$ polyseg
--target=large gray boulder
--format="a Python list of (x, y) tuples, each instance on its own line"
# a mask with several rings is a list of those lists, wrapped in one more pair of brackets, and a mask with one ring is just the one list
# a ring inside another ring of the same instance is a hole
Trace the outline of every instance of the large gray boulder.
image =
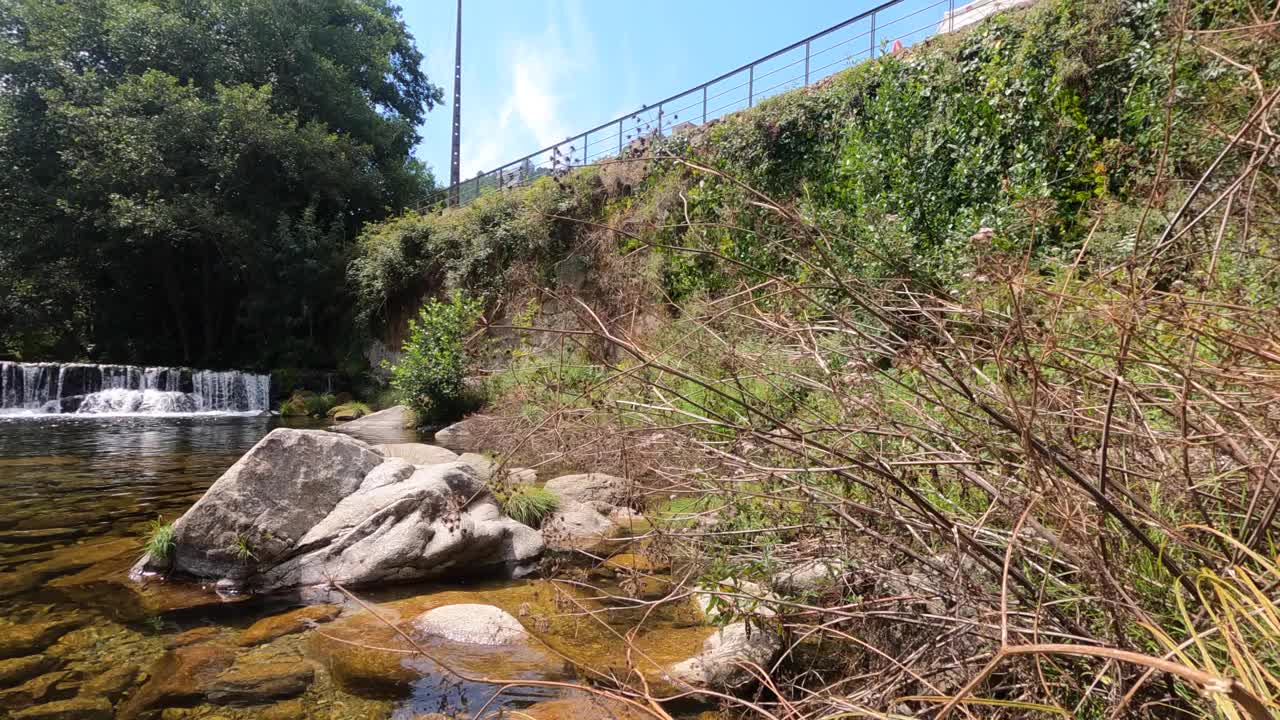
[(755, 666), (768, 671), (768, 666), (782, 649), (782, 639), (774, 630), (750, 627), (743, 621), (723, 627), (706, 640), (700, 652), (693, 657), (667, 667), (667, 675), (678, 683), (695, 687), (726, 691), (731, 691), (748, 684), (757, 678), (748, 667)]
[(453, 573), (469, 574), (491, 566), (517, 571), (543, 551), (540, 533), (502, 515), (496, 502), (468, 464), (453, 462), (420, 467), (400, 458), (387, 458), (359, 440), (328, 432), (276, 429), (248, 452), (175, 525), (175, 548), (170, 567), (145, 557), (137, 570), (170, 570), (207, 579), (229, 580), (248, 590), (265, 591), (339, 583), (353, 585), (426, 579)]
[(199, 577), (241, 578), (260, 566), (270, 566), (288, 555), (298, 540), (360, 486), (367, 474), (382, 463), (385, 458), (364, 442), (332, 433), (281, 428), (269, 433), (228, 470), (210, 488), (174, 525), (173, 567)]

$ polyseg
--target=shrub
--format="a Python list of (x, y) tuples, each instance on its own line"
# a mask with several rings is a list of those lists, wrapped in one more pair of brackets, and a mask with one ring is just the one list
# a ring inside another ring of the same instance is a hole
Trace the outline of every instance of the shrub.
[(518, 485), (508, 490), (499, 490), (495, 494), (505, 514), (516, 521), (535, 528), (540, 527), (544, 520), (559, 507), (559, 497), (554, 492), (542, 487), (526, 485)]
[(474, 403), (465, 390), (466, 355), (465, 338), (481, 316), (479, 303), (459, 293), (444, 301), (433, 299), (420, 309), (418, 318), (409, 322), (409, 339), (403, 345), (403, 357), (392, 369), (392, 385), (403, 400), (416, 412), (420, 422), (429, 423), (443, 422), (457, 418)]
[(362, 417), (371, 413), (372, 411), (369, 405), (365, 403), (356, 401), (352, 401), (337, 405), (329, 409), (327, 413), (328, 417), (335, 417), (341, 415), (347, 415), (356, 418)]

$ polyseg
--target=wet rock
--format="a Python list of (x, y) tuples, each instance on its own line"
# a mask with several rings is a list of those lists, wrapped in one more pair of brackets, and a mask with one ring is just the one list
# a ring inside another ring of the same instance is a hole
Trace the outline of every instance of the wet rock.
[(234, 654), (232, 650), (224, 646), (212, 644), (197, 644), (169, 651), (152, 665), (149, 671), (150, 678), (136, 694), (129, 698), (119, 712), (120, 720), (130, 720), (149, 710), (175, 706), (194, 705), (204, 698), (207, 687), (216, 677), (232, 665)]
[(294, 697), (303, 693), (313, 680), (314, 670), (302, 661), (288, 662), (277, 662), (238, 664), (217, 677), (208, 689), (207, 697), (211, 703), (226, 705), (259, 705), (286, 698)]
[(102, 696), (113, 702), (130, 690), (137, 684), (141, 670), (137, 664), (127, 664), (111, 668), (88, 679), (84, 684), (81, 691), (83, 695), (94, 696)]
[(756, 677), (742, 665), (753, 665), (766, 667), (782, 649), (781, 637), (771, 630), (752, 627), (741, 621), (724, 627), (705, 641), (700, 652), (693, 657), (669, 667), (668, 676), (678, 683), (700, 688), (720, 690), (733, 690), (749, 683)]
[(412, 621), (413, 628), (425, 635), (441, 637), (458, 643), (484, 645), (507, 645), (529, 640), (529, 636), (519, 621), (508, 613), (492, 605), (474, 604), (455, 604), (435, 608), (420, 615)]
[(343, 609), (334, 605), (313, 605), (260, 620), (241, 633), (237, 643), (246, 647), (265, 643), (283, 636), (304, 631), (316, 624), (328, 622), (337, 617)]
[(457, 454), (443, 447), (421, 443), (395, 443), (374, 446), (389, 458), (397, 458), (405, 460), (414, 465), (430, 465), (457, 461), (459, 458)]
[(545, 488), (558, 494), (562, 500), (586, 503), (604, 502), (610, 505), (621, 506), (626, 504), (629, 494), (626, 481), (622, 478), (601, 473), (589, 473), (557, 477), (547, 482)]
[(221, 633), (220, 628), (212, 626), (204, 626), (191, 629), (174, 636), (167, 641), (165, 645), (166, 649), (174, 649), (211, 641), (218, 637)]
[(0, 661), (0, 687), (8, 688), (22, 683), (32, 678), (55, 669), (60, 664), (56, 658), (44, 655), (32, 655)]
[(23, 709), (37, 704), (66, 698), (75, 693), (74, 675), (67, 671), (57, 671), (35, 677), (18, 686), (0, 692), (0, 708), (15, 710)]
[(76, 619), (63, 619), (23, 625), (0, 625), (0, 658), (10, 658), (38, 654), (69, 632), (83, 625), (83, 621)]
[(113, 716), (111, 703), (105, 697), (95, 696), (83, 696), (35, 706), (10, 714), (11, 720), (110, 720)]
[[(363, 442), (334, 433), (277, 428), (262, 439), (217, 480), (203, 497), (175, 523), (172, 568), (202, 578), (242, 578), (283, 559), (303, 536), (360, 486), (366, 475), (383, 461), (382, 455)], [(163, 568), (146, 558), (141, 565), (154, 570)]]

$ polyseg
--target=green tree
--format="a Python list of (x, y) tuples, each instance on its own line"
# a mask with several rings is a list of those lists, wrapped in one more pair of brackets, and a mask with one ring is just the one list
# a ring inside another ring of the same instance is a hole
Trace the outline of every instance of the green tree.
[(411, 155), (425, 113), (441, 101), (441, 92), (420, 70), (421, 57), (395, 7), (384, 0), (77, 0), (62, 3), (4, 0), (0, 5), (0, 157), (7, 171), (0, 176), (0, 294), (22, 309), (0, 316), (0, 353), (36, 357), (95, 357), (118, 361), (316, 365), (332, 364), (345, 344), (351, 303), (342, 278), (360, 227), (420, 201), (434, 185), (429, 172)]

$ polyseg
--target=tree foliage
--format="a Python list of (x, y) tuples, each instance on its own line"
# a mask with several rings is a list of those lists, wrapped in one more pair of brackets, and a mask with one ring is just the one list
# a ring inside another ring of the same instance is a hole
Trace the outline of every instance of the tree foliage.
[(335, 348), (342, 348), (350, 303), (342, 283), (352, 240), (364, 222), (381, 218), (418, 201), (433, 184), (429, 172), (410, 155), (426, 112), (442, 99), (419, 68), (421, 57), (396, 8), (385, 0), (266, 0), (80, 0), (62, 3), (10, 0), (0, 4), (0, 226), (0, 303), (0, 353), (39, 359), (86, 357), (116, 361), (315, 365), (333, 363)]

